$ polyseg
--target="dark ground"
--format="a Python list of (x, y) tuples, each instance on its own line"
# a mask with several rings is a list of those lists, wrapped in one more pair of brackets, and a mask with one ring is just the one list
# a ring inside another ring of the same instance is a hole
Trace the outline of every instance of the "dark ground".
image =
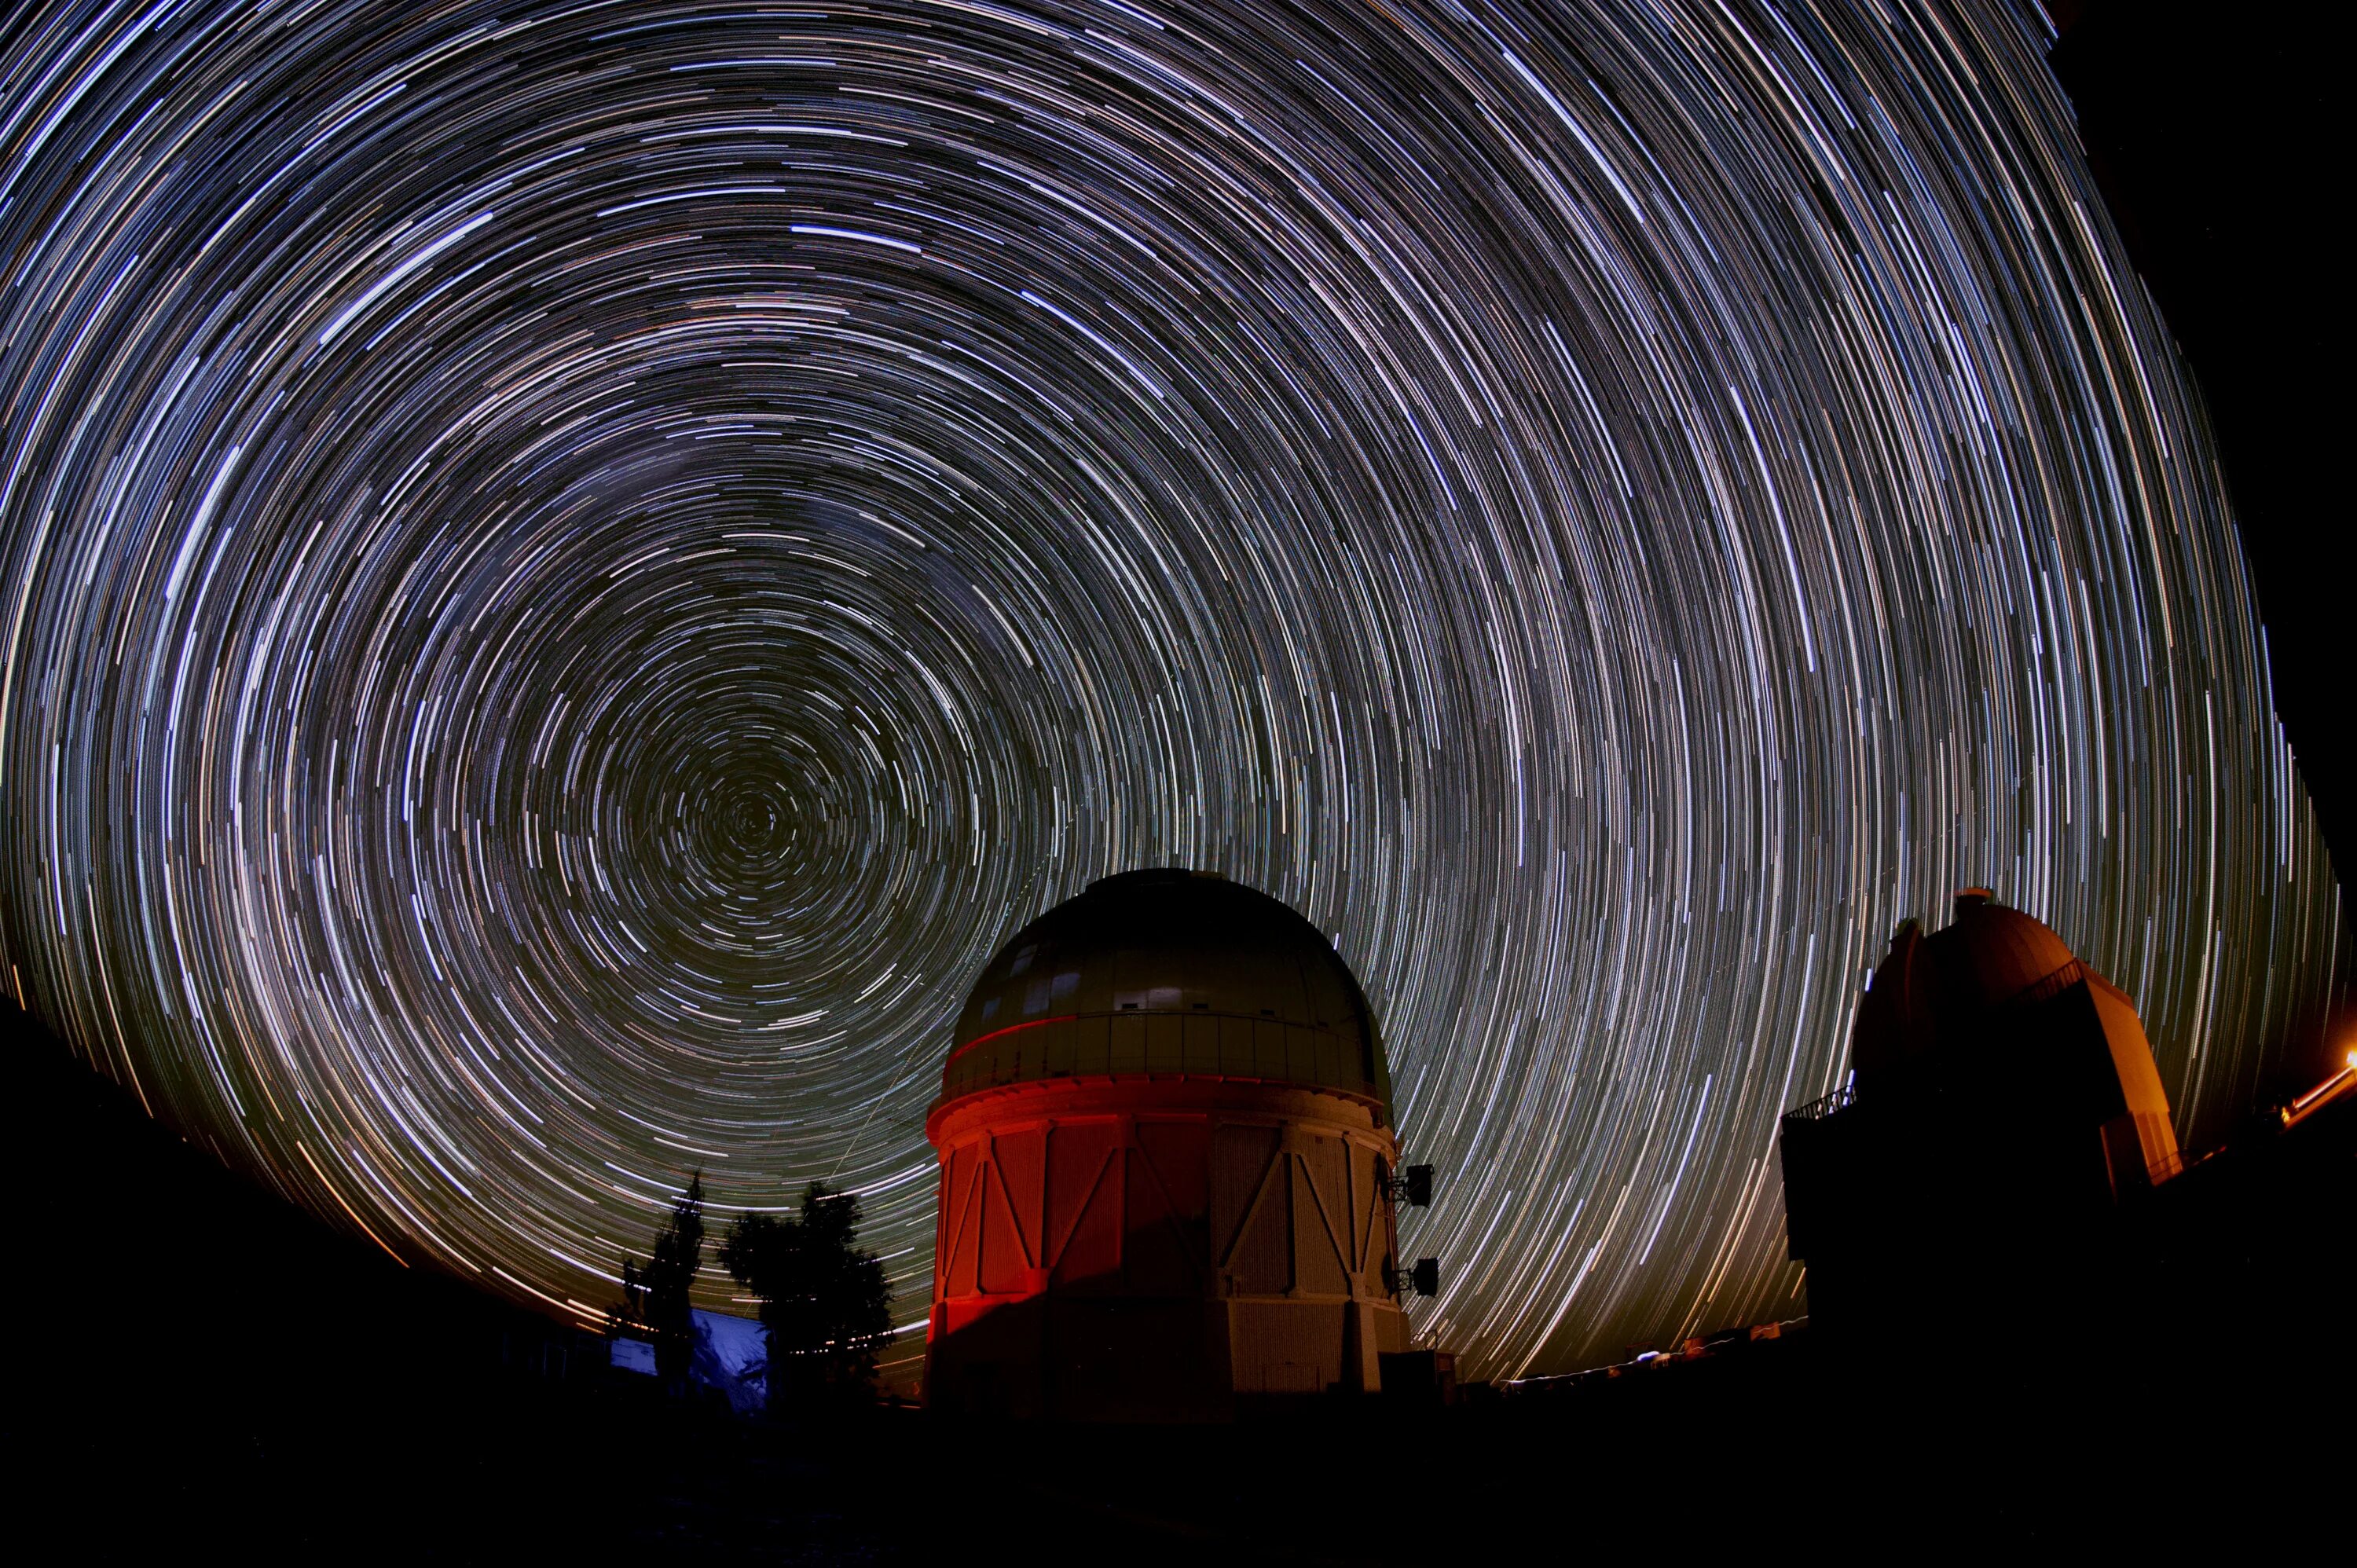
[[(2210, 1283), (2148, 1304), (2158, 1334), (2072, 1332), (2037, 1353), (1962, 1375), (1975, 1324), (1943, 1321), (1882, 1358), (1834, 1356), (1803, 1336), (1542, 1398), (1418, 1412), (1371, 1402), (1297, 1423), (1180, 1431), (954, 1427), (907, 1411), (811, 1425), (755, 1423), (664, 1398), (651, 1380), (622, 1374), (544, 1375), (567, 1332), (328, 1230), (169, 1134), (43, 1035), (5, 1043), (17, 1104), (41, 1107), (6, 1153), (23, 1220), (8, 1273), (5, 1445), (12, 1517), (89, 1560), (167, 1551), (242, 1561), (614, 1557), (638, 1563), (1394, 1561), (1439, 1563), (1558, 1558), (1612, 1547), (1959, 1555), (2062, 1548), (2182, 1552), (2201, 1542), (2287, 1553), (2347, 1512), (2349, 1298), (2338, 1267), (2286, 1283), (2237, 1262), (2243, 1233), (2346, 1258), (2354, 1204), (2357, 1161), (2275, 1232), (2229, 1224), (2174, 1266)], [(2291, 1304), (2253, 1315), (2233, 1304), (2261, 1296)]]

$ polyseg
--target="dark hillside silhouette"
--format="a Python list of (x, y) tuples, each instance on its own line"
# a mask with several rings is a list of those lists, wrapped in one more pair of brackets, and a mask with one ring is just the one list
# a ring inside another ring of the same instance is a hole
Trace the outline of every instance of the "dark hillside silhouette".
[[(715, 1414), (627, 1373), (601, 1377), (603, 1344), (322, 1225), (169, 1133), (10, 1007), (9, 1085), (26, 1113), (1, 1145), (17, 1192), (70, 1191), (78, 1214), (136, 1219), (139, 1247), (73, 1257), (62, 1294), (20, 1287), (5, 1296), (17, 1357), (0, 1409), (14, 1484), (93, 1560), (165, 1547), (255, 1562), (353, 1552), (468, 1560), (623, 1545), (650, 1561), (934, 1562), (975, 1551), (967, 1490), (907, 1485), (974, 1463), (976, 1427), (888, 1412), (785, 1430)], [(1331, 1517), (1298, 1498), (1361, 1485), (1370, 1465), (1397, 1472), (1405, 1503), (1383, 1513), (1383, 1545), (1442, 1560), (1508, 1560), (1534, 1527), (1669, 1549), (1791, 1539), (1821, 1554), (1879, 1552), (1933, 1529), (1960, 1548), (2265, 1542), (2294, 1551), (2331, 1524), (2316, 1471), (2340, 1463), (2328, 1434), (2346, 1386), (2317, 1375), (2341, 1338), (2330, 1315), (2350, 1297), (2333, 1261), (2353, 1196), (2347, 1131), (2333, 1139), (2286, 1139), (2248, 1167), (2186, 1177), (2194, 1220), (2133, 1325), (2146, 1344), (2223, 1319), (2244, 1355), (2195, 1354), (2182, 1377), (2136, 1377), (2113, 1335), (2059, 1337), (2048, 1358), (1959, 1388), (1951, 1356), (1979, 1325), (1962, 1314), (1926, 1321), (1910, 1355), (1849, 1360), (1803, 1336), (1651, 1375), (1373, 1425), (1357, 1405), (1336, 1406), (1329, 1424), (1237, 1424), (1208, 1443), (1199, 1429), (1018, 1428), (1025, 1461), (989, 1473), (1049, 1561), (1112, 1550), (1135, 1563), (1330, 1553)], [(822, 1238), (866, 1279), (851, 1201), (821, 1193), (761, 1234)], [(2124, 1431), (2162, 1444), (2185, 1478), (2164, 1509), (2145, 1509), (2162, 1467)], [(2276, 1279), (2246, 1259), (2279, 1253), (2319, 1272)]]
[[(629, 1545), (652, 1561), (705, 1560), (888, 1563), (924, 1552), (927, 1525), (877, 1495), (891, 1468), (866, 1459), (879, 1433), (793, 1447), (703, 1403), (668, 1399), (654, 1380), (611, 1369), (599, 1337), (501, 1299), (403, 1246), (405, 1267), (368, 1240), (336, 1230), (149, 1117), (131, 1092), (92, 1072), (52, 1031), (0, 997), (0, 1054), (14, 1116), (0, 1157), (13, 1191), (68, 1196), (72, 1227), (40, 1230), (43, 1267), (0, 1295), (0, 1318), (14, 1353), (0, 1378), (0, 1447), (11, 1455), (7, 1496), (83, 1561), (168, 1552), (245, 1563), (358, 1557), (467, 1562)], [(630, 1452), (630, 1486), (615, 1486), (614, 1455)]]
[(2257, 23), (2193, 0), (2047, 0), (2063, 30), (2050, 60), (2076, 113), (2094, 175), (2136, 266), (2200, 380), (2266, 624), (2276, 708), (2343, 877), (2357, 849), (2357, 757), (2346, 719), (2344, 575), (2319, 569), (2319, 519), (2335, 515), (2342, 490), (2339, 347), (2347, 338), (2347, 313), (2337, 306), (2344, 252), (2330, 237), (2338, 203), (2313, 199), (2341, 180), (2342, 51), (2331, 43), (2337, 7), (2274, 7)]

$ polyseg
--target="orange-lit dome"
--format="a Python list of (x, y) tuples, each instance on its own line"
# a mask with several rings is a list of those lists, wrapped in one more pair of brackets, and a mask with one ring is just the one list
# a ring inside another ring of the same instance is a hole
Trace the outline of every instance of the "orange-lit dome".
[(1337, 1090), (1374, 1101), (1388, 1119), (1389, 1082), (1377, 1025), (1353, 974), (1318, 929), (1277, 899), (1213, 875), (1176, 869), (1137, 871), (1103, 879), (1028, 925), (985, 967), (959, 1017), (943, 1079), (945, 1098), (1013, 1081), (1102, 1074), (1179, 1073), (1248, 1078)]
[(2002, 1004), (2077, 962), (2071, 950), (2054, 931), (2029, 915), (1999, 904), (1983, 889), (1967, 889), (1957, 897), (1953, 924), (1927, 940), (1928, 950), (1940, 974), (1946, 1002), (1953, 1006), (1986, 1008)]
[(2166, 1090), (2133, 1000), (2074, 955), (2054, 930), (1976, 887), (1958, 894), (1951, 924), (1927, 936), (1913, 918), (1901, 922), (1859, 1005), (1851, 1039), (1851, 1082), (1784, 1117), (1779, 1137), (1790, 1256), (1807, 1264), (1812, 1315), (1841, 1335), (1874, 1331), (1942, 1293), (1976, 1289), (1991, 1258), (2065, 1300), (2097, 1277), (2083, 1271), (2104, 1249), (2088, 1244), (2116, 1210), (2183, 1170)]
[(2058, 935), (2034, 918), (1997, 903), (1986, 889), (1968, 888), (1957, 895), (1952, 924), (1926, 937), (1911, 918), (1901, 925), (1874, 973), (1857, 1015), (1852, 1036), (1852, 1066), (1869, 1077), (1932, 1048), (1942, 1032), (2017, 1001), (2025, 1000), (2050, 983), (2067, 983), (2089, 972)]

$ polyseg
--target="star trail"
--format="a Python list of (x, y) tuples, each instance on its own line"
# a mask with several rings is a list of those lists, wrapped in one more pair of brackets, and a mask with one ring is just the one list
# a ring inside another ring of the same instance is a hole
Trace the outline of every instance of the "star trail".
[(2271, 706), (2263, 636), (2199, 401), (2093, 191), (2033, 12), (1985, 0), (1617, 0), (1576, 5), (1156, 4), (34, 4), (0, 25), (0, 651), (1, 940), (11, 989), (173, 1127), (389, 1251), (576, 1315), (600, 1310), (692, 1168), (717, 1208), (779, 1206), (813, 1177), (860, 1189), (909, 1324), (923, 1316), (935, 1185), (921, 1126), (964, 990), (1002, 940), (1092, 878), (1141, 865), (1195, 865), (1269, 890), (1333, 935), (1383, 1016), (1406, 1150), (1442, 1173), (1403, 1246), (1445, 1260), (1444, 1293), (1416, 1312), (1482, 1375), (1565, 1370), (1676, 1336), (1803, 1310), (1783, 1241), (1774, 1120), (1841, 1082), (1855, 999), (1896, 922), (1975, 882), (2042, 918), (2137, 1000), (2189, 1146), (2245, 1108), (2330, 973), (2339, 891)]

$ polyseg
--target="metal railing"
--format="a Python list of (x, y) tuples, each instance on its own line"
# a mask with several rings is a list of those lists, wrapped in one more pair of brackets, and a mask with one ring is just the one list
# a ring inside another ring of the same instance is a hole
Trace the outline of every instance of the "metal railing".
[(2074, 959), (2060, 968), (2022, 988), (2018, 991), (1990, 1004), (1990, 1011), (2033, 1005), (2050, 999), (2088, 978), (2090, 972), (2083, 961)]
[(1813, 1121), (1825, 1119), (1855, 1104), (1857, 1095), (1855, 1078), (1833, 1092), (1784, 1113), (1784, 1120)]

